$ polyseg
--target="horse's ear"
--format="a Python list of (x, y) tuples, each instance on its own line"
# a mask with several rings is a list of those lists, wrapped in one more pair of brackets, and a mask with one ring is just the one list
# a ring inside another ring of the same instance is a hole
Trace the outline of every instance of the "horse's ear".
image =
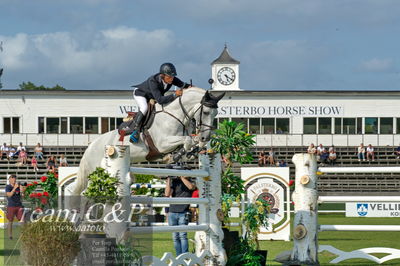
[(222, 93), (222, 94), (218, 96), (214, 96), (214, 98), (217, 102), (223, 98), (225, 96), (226, 92)]
[(211, 99), (211, 96), (213, 95), (210, 94), (208, 90), (207, 90), (205, 94), (206, 95), (204, 95), (206, 100)]

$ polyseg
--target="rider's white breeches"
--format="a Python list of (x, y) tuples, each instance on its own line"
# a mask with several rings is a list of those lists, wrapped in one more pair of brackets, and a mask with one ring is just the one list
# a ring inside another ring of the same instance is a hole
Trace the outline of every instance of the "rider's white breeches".
[(135, 95), (135, 92), (133, 92), (133, 96), (135, 100), (139, 107), (140, 112), (144, 115), (146, 114), (148, 107), (147, 103), (147, 99), (145, 97), (141, 96), (139, 96)]

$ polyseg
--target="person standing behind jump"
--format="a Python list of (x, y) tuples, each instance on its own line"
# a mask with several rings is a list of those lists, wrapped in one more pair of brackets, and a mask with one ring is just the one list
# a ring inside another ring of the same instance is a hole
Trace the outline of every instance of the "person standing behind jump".
[[(133, 95), (135, 100), (139, 107), (139, 110), (135, 118), (133, 127), (133, 131), (130, 136), (130, 142), (137, 143), (139, 139), (139, 130), (140, 124), (147, 111), (148, 105), (147, 105), (150, 99), (154, 99), (160, 104), (166, 104), (173, 101), (176, 98), (182, 95), (182, 89), (190, 86), (189, 84), (185, 83), (178, 78), (175, 66), (171, 63), (165, 63), (160, 66), (160, 70), (157, 74), (150, 76), (147, 80), (140, 84), (132, 86), (134, 89)], [(176, 86), (181, 89), (176, 90), (175, 93), (167, 96), (164, 96), (165, 93), (171, 89), (172, 85)]]

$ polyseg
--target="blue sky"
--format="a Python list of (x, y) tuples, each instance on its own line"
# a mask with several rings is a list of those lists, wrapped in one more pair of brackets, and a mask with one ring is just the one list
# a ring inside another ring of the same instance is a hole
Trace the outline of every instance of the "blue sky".
[(396, 0), (198, 0), (68, 0), (0, 0), (0, 39), (3, 43), (0, 55), (0, 68), (5, 68), (1, 79), (4, 89), (16, 89), (22, 82), (31, 81), (38, 85), (52, 86), (58, 84), (69, 89), (129, 89), (130, 85), (139, 83), (158, 70), (159, 64), (168, 61), (175, 63), (180, 78), (186, 81), (192, 79), (194, 84), (200, 87), (208, 87), (207, 81), (211, 74), (211, 62), (219, 56), (226, 42), (231, 55), (240, 62), (240, 87), (244, 90), (400, 90), (400, 1)]

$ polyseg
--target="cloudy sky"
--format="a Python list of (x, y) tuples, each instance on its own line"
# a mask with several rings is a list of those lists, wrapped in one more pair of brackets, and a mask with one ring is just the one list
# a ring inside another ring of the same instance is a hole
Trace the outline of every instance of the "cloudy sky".
[(31, 81), (38, 85), (52, 86), (58, 84), (69, 89), (103, 89), (107, 90), (128, 89), (130, 85), (139, 83), (158, 70), (160, 64), (169, 60), (177, 66), (179, 77), (186, 81), (192, 79), (194, 84), (201, 87), (208, 87), (207, 81), (211, 74), (210, 63), (218, 57), (226, 42), (232, 56), (240, 62), (240, 87), (244, 90), (400, 90), (400, 0), (192, 0), (24, 0), (0, 0), (0, 40), (3, 44), (0, 54), (0, 68), (5, 68), (1, 79), (4, 89), (15, 89), (23, 82)]

